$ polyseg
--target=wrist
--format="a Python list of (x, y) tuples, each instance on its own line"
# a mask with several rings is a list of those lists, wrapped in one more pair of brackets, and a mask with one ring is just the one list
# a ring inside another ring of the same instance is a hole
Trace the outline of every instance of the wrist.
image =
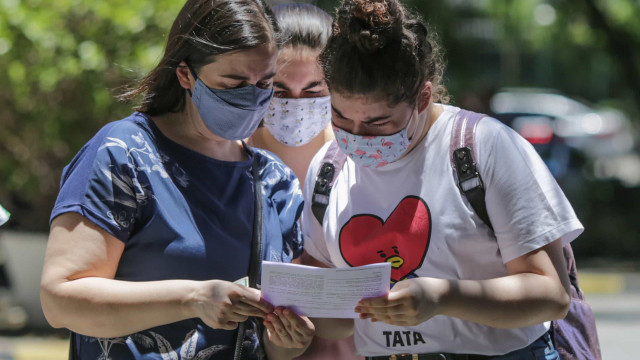
[(451, 291), (452, 287), (451, 280), (435, 278), (420, 278), (422, 283), (423, 295), (426, 300), (435, 306), (435, 315), (446, 315), (451, 304), (452, 295)]
[(181, 309), (184, 315), (185, 319), (194, 318), (199, 318), (204, 304), (208, 301), (206, 299), (208, 294), (206, 290), (210, 287), (204, 286), (206, 281), (189, 281), (187, 285), (188, 290), (184, 292), (185, 295), (181, 302)]

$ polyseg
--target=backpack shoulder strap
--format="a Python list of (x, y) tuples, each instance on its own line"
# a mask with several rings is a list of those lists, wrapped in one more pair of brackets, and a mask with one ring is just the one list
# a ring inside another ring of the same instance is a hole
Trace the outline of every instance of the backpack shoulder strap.
[(454, 118), (453, 128), (451, 136), (450, 149), (451, 163), (457, 177), (457, 185), (461, 192), (467, 199), (476, 213), (486, 225), (493, 229), (486, 209), (484, 184), (480, 175), (477, 169), (475, 159), (477, 155), (475, 147), (475, 134), (478, 122), (487, 115), (461, 109)]
[(346, 154), (340, 150), (336, 140), (333, 140), (329, 146), (324, 156), (320, 167), (317, 173), (313, 192), (311, 208), (314, 215), (320, 224), (322, 225), (328, 203), (331, 190), (343, 166), (346, 159)]

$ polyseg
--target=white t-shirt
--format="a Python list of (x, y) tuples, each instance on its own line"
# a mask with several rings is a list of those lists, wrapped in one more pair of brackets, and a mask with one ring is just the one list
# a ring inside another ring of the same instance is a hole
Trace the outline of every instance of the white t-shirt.
[[(532, 146), (515, 132), (495, 119), (485, 118), (478, 125), (475, 142), (478, 166), (486, 188), (486, 205), (496, 237), (477, 215), (457, 187), (450, 159), (450, 142), (453, 119), (459, 108), (443, 105), (444, 111), (422, 141), (404, 158), (378, 169), (361, 167), (348, 158), (331, 192), (323, 226), (318, 223), (311, 210), (312, 191), (317, 172), (328, 146), (324, 146), (313, 159), (306, 179), (303, 218), (304, 249), (313, 257), (333, 267), (346, 267), (393, 260), (392, 282), (414, 277), (480, 280), (508, 276), (505, 263), (560, 238), (566, 245), (584, 230), (567, 199)], [(451, 317), (439, 315), (417, 326), (402, 327), (366, 320), (355, 319), (355, 342), (359, 354), (365, 356), (389, 355), (396, 353), (418, 353), (443, 352), (494, 355), (503, 354), (527, 346), (548, 330), (549, 323), (516, 329), (499, 329)]]

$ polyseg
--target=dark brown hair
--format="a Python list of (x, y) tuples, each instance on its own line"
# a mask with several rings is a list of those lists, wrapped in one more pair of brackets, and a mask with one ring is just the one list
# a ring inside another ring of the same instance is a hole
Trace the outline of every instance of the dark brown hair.
[(404, 101), (414, 105), (424, 83), (429, 80), (433, 86), (432, 101), (447, 103), (449, 99), (445, 88), (442, 84), (444, 69), (442, 54), (436, 35), (418, 15), (408, 12), (398, 0), (345, 0), (338, 9), (332, 27), (332, 33), (325, 48), (319, 58), (329, 88), (337, 93), (382, 96), (393, 105)]
[(322, 50), (326, 44), (331, 32), (331, 28), (332, 20), (331, 16), (321, 9), (313, 5), (304, 3), (290, 3), (277, 5), (273, 7), (273, 12), (277, 20), (284, 38), (284, 47), (289, 47), (296, 48), (302, 46), (314, 50)]
[(280, 47), (282, 43), (282, 37), (276, 21), (269, 7), (261, 0), (188, 0), (180, 11), (173, 24), (169, 34), (164, 54), (158, 65), (135, 86), (126, 90), (119, 98), (123, 100), (131, 100), (142, 96), (142, 100), (136, 110), (153, 116), (173, 112), (179, 112), (184, 109), (186, 90), (179, 85), (176, 70), (181, 61), (186, 61), (196, 74), (204, 66), (214, 61), (216, 56), (232, 51), (252, 48), (265, 44), (273, 43)]

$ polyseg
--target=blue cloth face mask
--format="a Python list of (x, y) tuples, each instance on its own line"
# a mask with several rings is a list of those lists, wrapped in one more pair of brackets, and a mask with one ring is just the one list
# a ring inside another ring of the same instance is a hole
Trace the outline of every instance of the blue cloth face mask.
[(197, 76), (193, 70), (189, 68), (196, 81), (193, 93), (189, 90), (192, 100), (205, 124), (212, 133), (229, 140), (240, 140), (248, 138), (258, 127), (268, 108), (274, 92), (273, 87), (263, 89), (253, 85), (231, 89), (212, 89), (205, 85)]

